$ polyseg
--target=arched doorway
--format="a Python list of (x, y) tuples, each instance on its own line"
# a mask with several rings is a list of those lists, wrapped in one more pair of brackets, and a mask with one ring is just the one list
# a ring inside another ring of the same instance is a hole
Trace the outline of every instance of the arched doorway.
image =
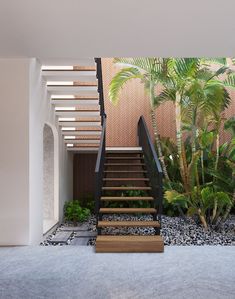
[(56, 128), (46, 123), (43, 130), (43, 233), (45, 233), (53, 227), (58, 221), (58, 137)]

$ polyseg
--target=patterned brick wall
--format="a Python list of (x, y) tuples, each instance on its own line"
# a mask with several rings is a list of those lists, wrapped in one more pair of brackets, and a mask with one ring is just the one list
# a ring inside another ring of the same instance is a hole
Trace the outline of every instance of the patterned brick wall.
[[(137, 123), (140, 116), (144, 115), (152, 137), (153, 135), (150, 117), (150, 109), (149, 98), (144, 92), (143, 84), (138, 80), (135, 79), (127, 83), (120, 94), (120, 100), (117, 106), (114, 106), (109, 100), (108, 94), (109, 84), (112, 78), (120, 68), (112, 63), (113, 58), (103, 58), (102, 60), (105, 106), (107, 117), (107, 146), (137, 146)], [(167, 136), (175, 139), (175, 116), (173, 104), (168, 102), (163, 104), (157, 109), (156, 114), (160, 136)], [(232, 105), (225, 112), (225, 117), (235, 115), (235, 91), (231, 91), (232, 99)], [(227, 136), (223, 131), (221, 141), (226, 140)]]

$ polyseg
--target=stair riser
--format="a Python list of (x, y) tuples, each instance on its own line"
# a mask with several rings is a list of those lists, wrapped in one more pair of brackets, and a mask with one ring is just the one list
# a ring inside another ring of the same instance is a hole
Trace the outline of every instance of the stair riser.
[(148, 242), (148, 241), (140, 243), (141, 242), (127, 242), (129, 241), (123, 242), (116, 241), (109, 242), (99, 241), (101, 242), (96, 242), (96, 253), (159, 253), (164, 252), (164, 246), (163, 242), (157, 242), (159, 241), (153, 242)]

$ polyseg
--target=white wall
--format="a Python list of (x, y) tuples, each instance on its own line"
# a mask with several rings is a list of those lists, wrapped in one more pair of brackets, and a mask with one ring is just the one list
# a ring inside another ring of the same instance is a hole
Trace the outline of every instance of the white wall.
[[(45, 82), (41, 76), (41, 64), (35, 59), (0, 59), (0, 130), (1, 145), (0, 146), (0, 245), (20, 245), (37, 244), (41, 241), (43, 232), (43, 128), (45, 123), (51, 124), (56, 131), (54, 112), (47, 95)], [(59, 163), (57, 167), (57, 178), (55, 182), (59, 199), (59, 209), (60, 221), (62, 219), (64, 202), (72, 198), (72, 155), (66, 153), (62, 140), (59, 140)]]
[(43, 130), (45, 123), (50, 125), (53, 128), (55, 141), (54, 148), (56, 155), (56, 161), (54, 161), (55, 169), (55, 192), (54, 197), (58, 199), (58, 215), (55, 215), (55, 219), (62, 221), (64, 201), (72, 199), (72, 163), (73, 159), (72, 155), (67, 153), (62, 139), (57, 137), (59, 130), (56, 123), (54, 112), (54, 108), (50, 103), (50, 99), (46, 91), (46, 84), (41, 75), (41, 66), (38, 60), (34, 59), (30, 59), (30, 66), (30, 121), (29, 125), (30, 129), (30, 137), (29, 141), (30, 151), (30, 228), (30, 244), (38, 244), (42, 238), (43, 228), (43, 145)]
[(29, 190), (28, 186), (29, 168), (29, 146), (29, 125), (28, 103), (29, 97), (29, 82), (28, 77), (29, 61), (25, 59), (0, 59), (0, 151), (0, 245), (23, 245), (28, 243), (29, 211)]

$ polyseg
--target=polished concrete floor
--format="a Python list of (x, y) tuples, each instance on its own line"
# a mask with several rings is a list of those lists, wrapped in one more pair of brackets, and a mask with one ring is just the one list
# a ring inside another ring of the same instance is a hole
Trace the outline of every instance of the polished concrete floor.
[(208, 246), (198, 247), (180, 247), (174, 246), (165, 248), (165, 252), (161, 254), (94, 254), (94, 248), (84, 246), (42, 247), (44, 246), (31, 247), (0, 248), (0, 298), (22, 298), (26, 299), (49, 298), (114, 299), (144, 299), (161, 298), (166, 299), (183, 298), (192, 299), (196, 298), (209, 299), (235, 298), (235, 247)]

